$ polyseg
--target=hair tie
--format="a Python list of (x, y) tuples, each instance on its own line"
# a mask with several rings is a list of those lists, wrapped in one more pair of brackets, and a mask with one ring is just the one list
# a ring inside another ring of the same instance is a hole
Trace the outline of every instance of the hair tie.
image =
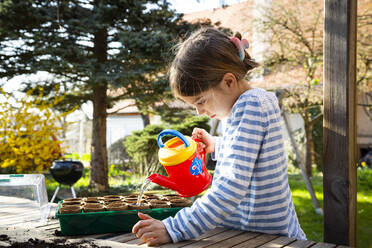
[(243, 60), (244, 62), (245, 54), (244, 50), (248, 48), (249, 48), (249, 44), (247, 40), (245, 39), (240, 40), (239, 38), (235, 37), (230, 37), (231, 42), (235, 45), (238, 50), (239, 56), (242, 62)]

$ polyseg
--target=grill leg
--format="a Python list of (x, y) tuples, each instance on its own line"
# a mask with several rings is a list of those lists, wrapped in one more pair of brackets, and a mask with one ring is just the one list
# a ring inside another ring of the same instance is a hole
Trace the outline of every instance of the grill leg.
[(76, 199), (76, 194), (74, 189), (73, 186), (70, 186), (71, 191), (74, 199), (75, 197)]
[(60, 188), (59, 184), (55, 191), (50, 202), (51, 203), (53, 203), (57, 195)]

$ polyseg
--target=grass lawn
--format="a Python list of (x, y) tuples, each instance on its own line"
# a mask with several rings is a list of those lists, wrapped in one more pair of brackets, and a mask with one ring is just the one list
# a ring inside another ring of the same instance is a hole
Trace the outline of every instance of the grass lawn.
[[(302, 228), (306, 234), (308, 239), (319, 242), (323, 241), (323, 217), (316, 214), (312, 204), (311, 198), (307, 190), (301, 174), (289, 174), (289, 181), (297, 214)], [(372, 170), (358, 170), (357, 203), (357, 233), (358, 247), (362, 247), (371, 248), (372, 246), (372, 177)], [(321, 174), (317, 174), (312, 179), (312, 181), (315, 193), (321, 206), (323, 206), (323, 195), (322, 178)]]
[[(306, 234), (308, 239), (319, 242), (323, 241), (323, 217), (316, 214), (312, 204), (311, 199), (300, 173), (291, 173), (289, 176), (289, 181), (297, 214), (302, 228)], [(358, 247), (367, 248), (372, 248), (372, 170), (364, 169), (366, 170), (358, 170), (357, 217), (357, 231)], [(110, 188), (108, 192), (100, 192), (93, 188), (89, 188), (89, 175), (85, 172), (85, 176), (80, 179), (74, 186), (78, 196), (89, 196), (115, 194), (123, 194), (139, 190), (144, 179), (134, 175), (127, 175), (124, 177), (110, 177)], [(315, 193), (321, 206), (323, 202), (322, 175), (318, 173), (313, 176), (312, 181)], [(47, 178), (47, 188), (49, 200), (58, 184), (54, 181)], [(166, 193), (171, 192), (159, 186), (154, 185), (150, 190), (160, 193)]]

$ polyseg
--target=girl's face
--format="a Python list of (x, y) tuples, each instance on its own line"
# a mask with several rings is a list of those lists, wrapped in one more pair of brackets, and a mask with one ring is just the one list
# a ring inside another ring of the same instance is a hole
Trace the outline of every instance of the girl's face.
[(223, 119), (229, 116), (231, 110), (234, 104), (238, 98), (246, 89), (241, 89), (238, 85), (234, 76), (232, 80), (230, 80), (232, 78), (226, 78), (229, 79), (225, 81), (227, 73), (224, 78), (217, 87), (211, 89), (203, 92), (196, 96), (185, 96), (181, 97), (184, 101), (192, 105), (196, 108), (198, 115), (202, 115), (203, 114), (207, 115), (211, 118)]
[(222, 119), (227, 117), (229, 114), (236, 99), (232, 98), (231, 94), (225, 93), (218, 89), (211, 89), (196, 96), (181, 97), (184, 101), (194, 106), (199, 116), (200, 115), (204, 114), (212, 118)]

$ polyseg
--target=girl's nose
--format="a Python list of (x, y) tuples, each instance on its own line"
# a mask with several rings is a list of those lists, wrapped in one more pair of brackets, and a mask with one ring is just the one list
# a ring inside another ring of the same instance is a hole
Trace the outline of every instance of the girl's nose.
[(204, 110), (202, 108), (196, 107), (196, 110), (198, 115), (202, 115), (204, 112)]

